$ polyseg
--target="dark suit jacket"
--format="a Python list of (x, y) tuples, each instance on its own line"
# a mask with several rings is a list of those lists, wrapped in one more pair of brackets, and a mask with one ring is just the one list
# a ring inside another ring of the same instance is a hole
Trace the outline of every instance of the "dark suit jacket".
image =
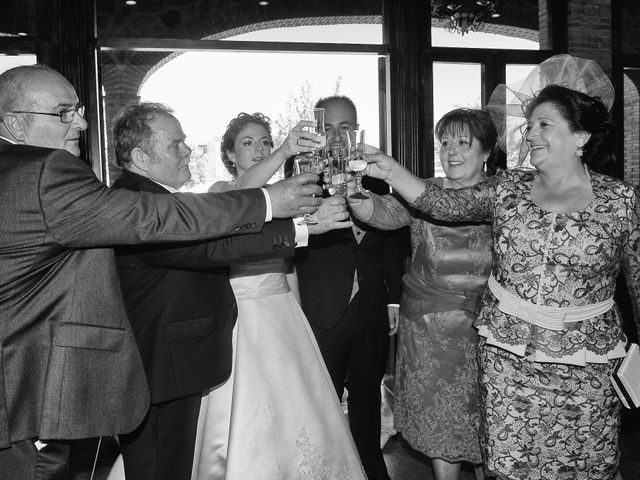
[[(399, 303), (401, 291), (401, 279), (403, 272), (403, 257), (406, 245), (408, 232), (404, 229), (396, 231), (381, 231), (355, 220), (358, 227), (366, 232), (358, 245), (352, 229), (334, 230), (320, 235), (310, 236), (308, 248), (296, 251), (295, 260), (298, 277), (302, 307), (309, 321), (315, 328), (330, 329), (340, 321), (348, 306), (353, 286), (353, 278), (356, 271), (358, 275), (359, 297), (363, 318), (371, 328), (381, 331), (388, 331), (387, 303)], [(381, 192), (387, 188), (385, 184), (365, 177), (365, 188)]]
[[(151, 393), (151, 403), (158, 403), (201, 392), (224, 381), (230, 375), (232, 352), (231, 335), (237, 311), (234, 295), (229, 282), (227, 265), (239, 260), (245, 261), (266, 256), (294, 256), (294, 229), (292, 220), (275, 220), (266, 224), (260, 234), (236, 235), (213, 241), (188, 245), (135, 246), (116, 248), (118, 269), (129, 315), (141, 353)], [(168, 193), (163, 187), (145, 177), (127, 171), (114, 183), (113, 188), (125, 188), (129, 190)]]
[(160, 195), (110, 189), (97, 179), (89, 166), (66, 151), (11, 144), (0, 139), (0, 448), (8, 447), (12, 442), (33, 438), (48, 440), (83, 438), (118, 434), (133, 430), (143, 418), (148, 408), (148, 391), (142, 363), (126, 313), (111, 245), (153, 242), (198, 241), (241, 232), (257, 232), (263, 228), (266, 209), (264, 195), (257, 189), (226, 194)]

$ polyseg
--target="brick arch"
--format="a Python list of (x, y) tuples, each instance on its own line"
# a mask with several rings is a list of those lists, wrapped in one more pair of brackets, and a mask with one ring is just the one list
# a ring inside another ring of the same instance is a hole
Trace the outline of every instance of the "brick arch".
[[(208, 35), (202, 38), (204, 40), (219, 40), (257, 31), (272, 29), (305, 26), (314, 26), (352, 24), (381, 24), (383, 18), (379, 15), (356, 15), (352, 16), (339, 16), (307, 17), (282, 19), (265, 21), (244, 25)], [(184, 52), (176, 52), (169, 54), (150, 69), (141, 83), (140, 89), (146, 80), (160, 68)]]

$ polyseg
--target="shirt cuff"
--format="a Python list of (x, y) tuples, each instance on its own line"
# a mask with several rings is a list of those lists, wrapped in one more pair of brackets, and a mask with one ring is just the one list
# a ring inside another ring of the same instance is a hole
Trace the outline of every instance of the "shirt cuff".
[(399, 308), (400, 305), (395, 303), (390, 303), (386, 305), (389, 307), (394, 307)]
[(265, 222), (267, 222), (271, 221), (273, 217), (272, 212), (272, 208), (271, 203), (270, 196), (268, 192), (265, 188), (260, 188), (260, 189), (263, 193), (265, 197), (266, 207), (266, 211)]
[(309, 233), (307, 225), (298, 225), (294, 219), (295, 236), (294, 240), (296, 243), (296, 247), (306, 247), (308, 244)]

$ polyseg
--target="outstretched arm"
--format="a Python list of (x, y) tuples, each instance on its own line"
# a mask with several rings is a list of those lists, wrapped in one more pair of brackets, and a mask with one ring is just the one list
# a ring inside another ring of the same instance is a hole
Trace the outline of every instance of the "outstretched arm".
[(315, 121), (302, 120), (291, 130), (282, 145), (261, 161), (255, 164), (239, 177), (229, 182), (218, 182), (212, 185), (209, 191), (214, 192), (220, 192), (250, 188), (258, 188), (264, 186), (267, 182), (284, 162), (287, 158), (298, 153), (303, 153), (310, 152), (319, 147), (321, 136), (302, 130), (306, 127), (311, 127), (315, 125)]
[[(485, 221), (490, 220), (497, 175), (474, 186), (457, 189), (446, 189), (433, 179), (424, 180), (417, 177), (412, 173), (383, 152), (367, 145), (365, 151), (365, 158), (368, 163), (366, 174), (384, 180), (393, 187), (395, 193), (400, 195), (407, 203), (416, 209), (439, 220), (452, 221)], [(367, 221), (373, 216), (375, 201), (364, 205), (358, 205), (358, 200), (349, 199), (350, 208), (354, 211), (358, 211), (357, 215)]]
[(408, 207), (392, 194), (379, 195), (369, 192), (367, 199), (350, 199), (349, 202), (352, 214), (357, 218), (381, 230), (394, 230), (411, 224), (411, 216)]
[(415, 201), (425, 190), (424, 180), (420, 179), (390, 156), (379, 150), (366, 144), (364, 157), (367, 161), (368, 165), (365, 173), (370, 176), (384, 180), (407, 202), (413, 206)]

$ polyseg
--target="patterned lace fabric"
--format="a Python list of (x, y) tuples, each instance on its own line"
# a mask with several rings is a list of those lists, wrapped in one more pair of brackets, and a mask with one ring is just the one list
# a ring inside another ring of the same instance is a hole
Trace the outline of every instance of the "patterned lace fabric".
[[(504, 171), (482, 183), (465, 189), (445, 190), (433, 181), (425, 181), (425, 191), (415, 201), (416, 208), (438, 219), (453, 221), (471, 220), (492, 222), (494, 256), (492, 270), (497, 281), (507, 290), (534, 304), (556, 307), (582, 306), (605, 300), (614, 295), (617, 274), (623, 268), (636, 319), (640, 294), (640, 210), (637, 189), (619, 180), (589, 171), (593, 193), (592, 201), (580, 211), (562, 214), (547, 211), (534, 204), (531, 197), (531, 187), (537, 172), (528, 168)], [(536, 360), (583, 365), (590, 362), (601, 363), (624, 355), (625, 336), (622, 331), (622, 322), (617, 306), (606, 313), (583, 322), (569, 324), (561, 331), (547, 330), (498, 311), (497, 300), (485, 289), (475, 325), (488, 342), (515, 352), (520, 351)]]
[(394, 426), (413, 448), (433, 458), (444, 459), (451, 462), (468, 461), (476, 464), (482, 462), (478, 432), (480, 420), (476, 349), (478, 335), (472, 325), (474, 317), (462, 309), (469, 301), (470, 294), (482, 289), (489, 275), (491, 266), (491, 232), (488, 224), (468, 223), (452, 224), (436, 222), (414, 209), (408, 207), (392, 195), (373, 196), (374, 212), (368, 222), (380, 229), (398, 228), (410, 224), (412, 252), (411, 266), (403, 278), (403, 294), (400, 303), (400, 323), (396, 364)]
[[(308, 430), (303, 426), (296, 440), (296, 444), (301, 458), (299, 465), (299, 480), (323, 480), (327, 479), (344, 480), (353, 480), (361, 477), (356, 477), (348, 465), (333, 464), (330, 459), (325, 458), (316, 448), (310, 437)], [(359, 475), (364, 475), (363, 471), (359, 471)]]

